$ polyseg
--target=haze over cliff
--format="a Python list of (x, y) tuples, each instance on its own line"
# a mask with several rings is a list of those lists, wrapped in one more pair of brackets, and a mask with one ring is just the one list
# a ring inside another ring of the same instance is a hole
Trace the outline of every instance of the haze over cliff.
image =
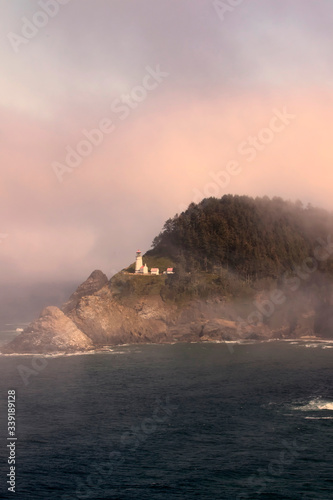
[(142, 258), (149, 268), (158, 267), (163, 271), (168, 267), (174, 267), (175, 274), (145, 275), (134, 274), (134, 264), (123, 270), (109, 280), (102, 271), (95, 270), (60, 309), (50, 306), (43, 310), (40, 317), (26, 328), (24, 332), (2, 349), (6, 353), (23, 352), (34, 353), (83, 351), (115, 344), (149, 342), (236, 340), (243, 339), (262, 339), (313, 336), (332, 337), (333, 325), (332, 305), (333, 301), (333, 243), (331, 237), (333, 226), (333, 215), (325, 211), (276, 198), (253, 198), (227, 195), (220, 199), (210, 198), (189, 206), (187, 210), (166, 222), (162, 231), (154, 240), (152, 248)]

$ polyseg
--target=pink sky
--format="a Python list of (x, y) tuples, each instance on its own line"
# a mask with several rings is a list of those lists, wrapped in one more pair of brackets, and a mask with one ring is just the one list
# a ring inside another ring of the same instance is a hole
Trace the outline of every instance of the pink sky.
[[(82, 280), (95, 268), (100, 268), (109, 276), (134, 260), (137, 246), (146, 251), (166, 220), (199, 196), (216, 191), (216, 197), (226, 193), (279, 196), (332, 209), (332, 113), (331, 26), (333, 6), (324, 0), (306, 4), (299, 2), (261, 0), (245, 1), (221, 20), (210, 1), (144, 1), (140, 3), (125, 0), (120, 3), (71, 0), (32, 38), (14, 51), (8, 33), (22, 33), (23, 17), (30, 19), (41, 9), (36, 2), (17, 2), (3, 5), (0, 26), (5, 43), (1, 45), (2, 74), (0, 78), (1, 200), (0, 235), (9, 235), (0, 239), (1, 278), (3, 284), (17, 281)], [(66, 147), (75, 148), (85, 137), (83, 131), (94, 129), (106, 118), (113, 121), (114, 131), (105, 134), (102, 144), (91, 147), (91, 151), (71, 173), (65, 173), (59, 183), (52, 166), (56, 162), (65, 164)], [(223, 186), (210, 186), (214, 175), (221, 175), (230, 161), (238, 163), (240, 172)], [(239, 151), (239, 146), (258, 136), (270, 139), (256, 153), (253, 160)], [(110, 107), (131, 93), (139, 99), (124, 119)], [(276, 112), (285, 109), (294, 117), (278, 131), (266, 132)], [(158, 66), (165, 75), (156, 83), (146, 75)], [(143, 81), (150, 87), (142, 90)]]

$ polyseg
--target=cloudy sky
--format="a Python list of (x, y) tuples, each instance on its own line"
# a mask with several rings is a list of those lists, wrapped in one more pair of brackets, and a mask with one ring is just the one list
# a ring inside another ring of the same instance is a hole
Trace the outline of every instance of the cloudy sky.
[(332, 47), (333, 3), (326, 0), (112, 0), (0, 0), (1, 65), (0, 84), (0, 166), (0, 247), (1, 283), (73, 280), (82, 281), (96, 268), (102, 269), (108, 276), (133, 261), (137, 247), (146, 252), (167, 218), (182, 210), (191, 202), (210, 195), (221, 196), (226, 193), (278, 196), (333, 209), (332, 193), (333, 81)]

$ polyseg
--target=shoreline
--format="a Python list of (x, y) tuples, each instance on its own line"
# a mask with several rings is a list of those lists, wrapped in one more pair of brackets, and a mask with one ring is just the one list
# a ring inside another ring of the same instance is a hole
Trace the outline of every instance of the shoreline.
[(0, 357), (42, 357), (51, 358), (66, 357), (84, 355), (90, 355), (112, 353), (115, 349), (134, 346), (138, 347), (145, 346), (158, 346), (167, 345), (184, 344), (188, 345), (193, 344), (232, 344), (245, 345), (278, 342), (285, 342), (297, 344), (305, 344), (309, 342), (313, 344), (333, 344), (333, 339), (327, 339), (312, 337), (304, 337), (302, 338), (274, 339), (246, 339), (230, 340), (226, 341), (222, 340), (212, 340), (194, 341), (184, 342), (180, 341), (153, 343), (155, 342), (139, 343), (130, 343), (111, 345), (107, 345), (94, 349), (86, 351), (64, 352), (38, 353), (10, 353), (8, 354), (0, 352)]

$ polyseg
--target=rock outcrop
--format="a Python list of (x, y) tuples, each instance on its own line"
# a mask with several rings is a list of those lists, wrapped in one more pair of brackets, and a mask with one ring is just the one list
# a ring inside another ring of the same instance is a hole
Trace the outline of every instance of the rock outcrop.
[(103, 272), (99, 270), (94, 270), (91, 274), (76, 290), (70, 297), (69, 299), (61, 308), (64, 313), (67, 314), (75, 308), (81, 298), (85, 296), (89, 296), (95, 293), (108, 283), (108, 278)]
[(68, 318), (58, 307), (49, 306), (44, 309), (39, 318), (30, 324), (21, 334), (8, 344), (2, 348), (2, 353), (39, 353), (44, 354), (49, 353), (62, 352), (66, 353), (89, 350), (93, 348), (91, 340), (81, 331), (77, 327), (70, 318)]
[[(44, 353), (84, 351), (105, 346), (129, 343), (156, 343), (198, 341), (225, 341), (246, 339), (257, 340), (262, 339), (300, 337), (313, 334), (314, 313), (305, 299), (301, 301), (303, 308), (296, 309), (286, 299), (280, 306), (272, 307), (270, 317), (263, 308), (264, 303), (267, 307), (269, 294), (261, 292), (251, 299), (246, 308), (242, 302), (229, 300), (220, 296), (191, 299), (181, 304), (171, 301), (163, 300), (162, 295), (156, 292), (156, 282), (147, 277), (128, 276), (123, 273), (108, 282), (106, 276), (100, 271), (94, 271), (65, 304), (62, 311), (56, 307), (46, 307), (39, 318), (28, 326), (23, 333), (2, 349), (2, 353)], [(258, 306), (266, 313), (258, 316)], [(258, 322), (249, 321), (251, 317), (259, 318)], [(289, 313), (293, 307), (293, 314)], [(143, 282), (135, 280), (148, 280)]]
[(114, 344), (148, 342), (159, 342), (168, 341), (169, 337), (167, 330), (167, 322), (160, 311), (158, 315), (158, 308), (153, 297), (153, 305), (149, 306), (149, 298), (146, 298), (144, 306), (137, 305), (133, 307), (119, 303), (114, 297), (112, 292), (107, 285), (93, 295), (83, 297), (78, 303), (76, 307), (68, 315), (78, 328), (88, 336), (96, 346), (100, 346)]

